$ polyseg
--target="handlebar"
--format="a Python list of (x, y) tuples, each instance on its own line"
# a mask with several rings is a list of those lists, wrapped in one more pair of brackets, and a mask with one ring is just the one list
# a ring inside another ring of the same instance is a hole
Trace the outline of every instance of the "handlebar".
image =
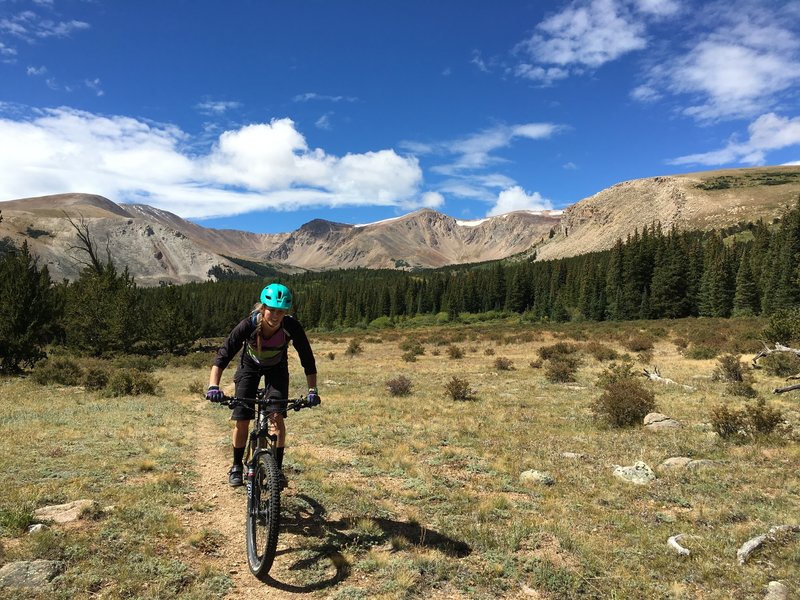
[(218, 400), (209, 400), (210, 402), (231, 408), (238, 406), (253, 407), (258, 406), (265, 407), (268, 412), (281, 412), (291, 410), (298, 411), (304, 408), (312, 408), (319, 405), (319, 402), (311, 403), (306, 395), (293, 399), (272, 399), (232, 397), (224, 396)]

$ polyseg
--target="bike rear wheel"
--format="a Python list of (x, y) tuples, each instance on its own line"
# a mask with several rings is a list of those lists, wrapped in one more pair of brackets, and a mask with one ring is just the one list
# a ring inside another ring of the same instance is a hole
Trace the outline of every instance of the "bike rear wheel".
[(280, 484), (278, 467), (272, 455), (265, 452), (255, 457), (254, 474), (251, 491), (248, 496), (248, 504), (246, 530), (246, 540), (249, 568), (258, 579), (265, 579), (274, 561), (277, 545), (280, 511)]

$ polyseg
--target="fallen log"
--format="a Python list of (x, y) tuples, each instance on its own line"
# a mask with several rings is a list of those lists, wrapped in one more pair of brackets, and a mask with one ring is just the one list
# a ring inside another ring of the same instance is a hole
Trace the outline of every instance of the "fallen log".
[(788, 387), (777, 388), (773, 389), (773, 393), (777, 394), (795, 390), (800, 390), (800, 384), (795, 384), (797, 385), (786, 386)]
[(661, 376), (659, 370), (657, 366), (653, 366), (651, 371), (645, 368), (642, 371), (642, 375), (651, 380), (656, 381), (662, 383), (666, 385), (678, 385), (690, 391), (696, 390), (693, 387), (675, 382), (674, 380), (667, 378)]
[(787, 352), (792, 353), (800, 357), (800, 349), (797, 349), (786, 346), (779, 343), (775, 343), (775, 347), (771, 349), (765, 342), (761, 342), (765, 348), (757, 353), (752, 360), (753, 367), (758, 368), (757, 361), (760, 359), (777, 352)]
[(754, 551), (760, 547), (768, 540), (774, 541), (778, 534), (793, 532), (800, 532), (800, 526), (796, 525), (781, 525), (771, 527), (767, 533), (752, 538), (743, 544), (737, 552), (737, 560), (740, 565), (744, 565)]

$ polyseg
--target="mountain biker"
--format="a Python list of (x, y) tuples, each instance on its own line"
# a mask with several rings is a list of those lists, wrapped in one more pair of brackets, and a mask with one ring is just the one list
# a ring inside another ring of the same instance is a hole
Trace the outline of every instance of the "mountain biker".
[[(210, 400), (220, 400), (224, 395), (219, 386), (222, 373), (239, 350), (243, 349), (234, 378), (236, 397), (255, 398), (262, 376), (270, 390), (270, 397), (286, 399), (289, 391), (288, 346), (291, 341), (297, 352), (307, 380), (309, 402), (318, 404), (320, 399), (317, 390), (317, 374), (314, 356), (306, 334), (301, 324), (288, 313), (292, 306), (292, 294), (286, 286), (272, 282), (261, 290), (260, 302), (256, 303), (249, 316), (236, 325), (218, 351), (211, 368), (206, 398)], [(233, 463), (229, 473), (229, 484), (234, 487), (243, 485), (243, 460), (250, 422), (256, 416), (253, 407), (236, 406), (233, 410), (231, 420), (235, 422), (232, 437)], [(278, 468), (282, 469), (286, 436), (284, 413), (271, 413), (270, 418), (277, 437), (275, 458)], [(281, 469), (281, 479), (285, 487), (286, 479)]]

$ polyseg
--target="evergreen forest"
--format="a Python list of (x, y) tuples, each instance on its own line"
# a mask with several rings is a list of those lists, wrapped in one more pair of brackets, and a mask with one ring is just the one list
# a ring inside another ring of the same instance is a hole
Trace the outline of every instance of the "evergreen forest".
[(263, 286), (276, 278), (295, 293), (296, 315), (307, 329), (334, 330), (357, 327), (381, 327), (515, 315), (528, 322), (611, 321), (678, 318), (696, 316), (723, 317), (766, 315), (800, 307), (800, 201), (775, 223), (756, 222), (711, 232), (664, 230), (658, 223), (619, 240), (611, 250), (551, 261), (513, 260), (424, 271), (357, 269), (265, 277), (234, 278), (177, 286), (139, 288), (127, 270), (114, 264), (113, 259), (88, 261), (82, 275), (74, 282), (53, 282), (26, 246), (0, 248), (0, 371), (11, 372), (44, 356), (41, 349), (47, 344), (64, 345), (79, 353), (99, 356), (132, 351), (148, 353), (181, 352), (198, 339), (224, 336), (251, 309)]

